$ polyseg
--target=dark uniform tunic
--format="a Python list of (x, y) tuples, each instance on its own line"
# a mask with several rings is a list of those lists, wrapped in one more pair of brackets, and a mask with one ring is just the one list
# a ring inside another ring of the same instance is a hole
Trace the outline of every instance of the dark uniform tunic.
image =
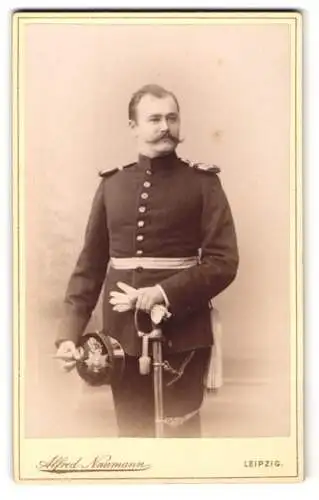
[[(188, 353), (193, 350), (204, 352), (212, 345), (213, 339), (211, 327), (209, 302), (235, 279), (238, 265), (238, 250), (232, 214), (215, 168), (203, 169), (182, 160), (173, 153), (164, 157), (150, 159), (144, 156), (139, 156), (138, 162), (104, 173), (94, 198), (86, 232), (84, 246), (68, 285), (65, 302), (65, 315), (60, 333), (60, 339), (70, 339), (76, 342), (86, 327), (104, 284), (103, 311), (103, 323), (105, 332), (118, 340), (130, 359), (134, 359), (141, 354), (141, 340), (137, 335), (134, 323), (133, 311), (115, 312), (109, 302), (111, 291), (119, 290), (116, 283), (120, 281), (137, 288), (159, 284), (166, 294), (172, 316), (164, 323), (163, 330), (165, 341), (163, 347), (164, 356), (176, 353)], [(145, 269), (141, 266), (134, 269), (119, 270), (109, 266), (110, 258), (153, 257), (176, 258), (197, 256), (200, 252), (200, 260), (196, 266), (185, 269)]]

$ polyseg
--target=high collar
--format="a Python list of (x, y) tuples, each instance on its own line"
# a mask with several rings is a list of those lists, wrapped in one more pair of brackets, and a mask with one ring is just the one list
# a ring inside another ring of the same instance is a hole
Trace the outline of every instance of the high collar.
[(175, 150), (167, 155), (151, 158), (141, 154), (139, 154), (138, 159), (138, 165), (141, 167), (153, 170), (157, 170), (164, 169), (172, 167), (176, 164), (177, 156)]

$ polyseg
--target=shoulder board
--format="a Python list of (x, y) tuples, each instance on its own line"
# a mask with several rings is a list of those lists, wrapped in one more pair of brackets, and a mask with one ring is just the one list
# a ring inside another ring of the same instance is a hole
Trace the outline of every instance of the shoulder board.
[(118, 168), (112, 168), (114, 169), (102, 170), (104, 171), (99, 171), (99, 176), (104, 177), (104, 178), (109, 177), (119, 170)]
[(104, 177), (104, 178), (109, 177), (115, 173), (131, 166), (135, 164), (134, 163), (130, 163), (130, 164), (124, 166), (118, 167), (111, 169), (104, 170), (99, 172), (99, 176)]
[(193, 168), (195, 171), (202, 172), (210, 174), (215, 174), (220, 173), (220, 169), (218, 166), (210, 164), (201, 163), (193, 162), (187, 159), (182, 159), (182, 161), (186, 163), (189, 167)]

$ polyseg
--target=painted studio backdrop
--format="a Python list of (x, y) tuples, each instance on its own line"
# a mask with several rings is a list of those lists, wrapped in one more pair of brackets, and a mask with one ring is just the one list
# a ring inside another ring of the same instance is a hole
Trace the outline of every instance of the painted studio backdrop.
[[(30, 25), (26, 28), (24, 82), (26, 198), (26, 266), (27, 278), (26, 371), (24, 375), (26, 404), (26, 436), (31, 437), (114, 436), (115, 428), (109, 388), (87, 388), (75, 372), (63, 374), (54, 359), (54, 340), (66, 286), (81, 248), (90, 205), (99, 181), (98, 171), (133, 162), (136, 158), (135, 145), (128, 127), (127, 106), (133, 92), (145, 83), (158, 83), (175, 92), (180, 102), (183, 143), (177, 151), (180, 156), (196, 161), (217, 164), (221, 169), (220, 177), (232, 208), (238, 236), (240, 264), (237, 280), (215, 300), (222, 322), (223, 384), (219, 390), (206, 396), (203, 408), (203, 435), (215, 437), (242, 437), (283, 436), (289, 434), (290, 402), (289, 236), (290, 218), (289, 206), (290, 70), (289, 25), (269, 25), (261, 24), (164, 26), (57, 24)], [(91, 327), (101, 327), (98, 306)]]

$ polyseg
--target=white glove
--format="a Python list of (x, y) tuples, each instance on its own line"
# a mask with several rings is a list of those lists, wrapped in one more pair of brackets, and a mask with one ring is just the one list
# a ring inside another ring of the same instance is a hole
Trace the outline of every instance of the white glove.
[[(125, 312), (134, 309), (136, 302), (138, 294), (138, 290), (133, 287), (122, 282), (117, 282), (117, 286), (125, 293), (114, 291), (110, 292), (110, 296), (111, 298), (109, 302), (113, 305), (113, 310), (119, 312)], [(153, 306), (150, 313), (153, 324), (159, 324), (163, 319), (167, 319), (172, 315), (165, 306), (157, 304), (158, 305)]]
[(120, 289), (124, 291), (124, 293), (119, 292), (115, 291), (110, 292), (110, 296), (111, 298), (109, 302), (113, 305), (113, 310), (120, 312), (123, 312), (134, 309), (137, 297), (137, 290), (134, 288), (121, 282), (118, 282), (117, 285)]

